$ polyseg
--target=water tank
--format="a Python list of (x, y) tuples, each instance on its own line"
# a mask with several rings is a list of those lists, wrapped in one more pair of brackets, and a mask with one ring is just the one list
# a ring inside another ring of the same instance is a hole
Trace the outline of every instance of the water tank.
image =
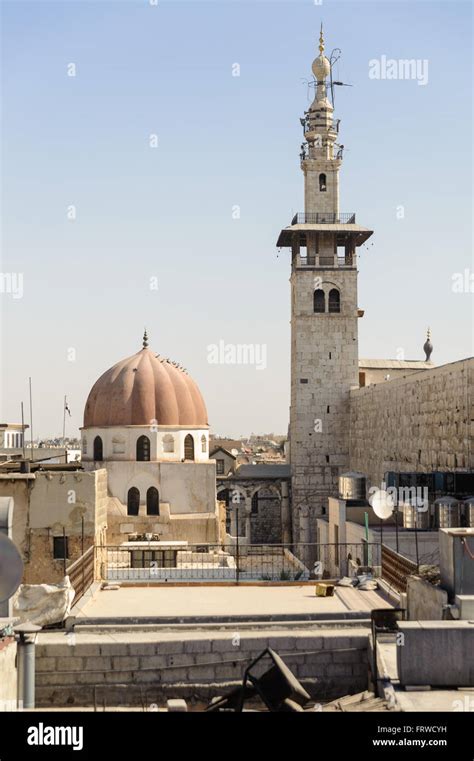
[(355, 472), (347, 472), (339, 475), (339, 498), (347, 500), (366, 500), (366, 478), (363, 473)]
[(470, 496), (463, 501), (464, 505), (464, 509), (465, 521), (466, 526), (470, 528), (474, 528), (474, 496)]
[(460, 502), (456, 498), (449, 496), (445, 496), (435, 500), (434, 504), (435, 510), (435, 528), (455, 528), (460, 526)]
[(406, 529), (428, 530), (430, 527), (430, 514), (428, 502), (416, 501), (408, 502), (399, 503), (398, 510), (402, 513), (403, 519), (403, 527)]

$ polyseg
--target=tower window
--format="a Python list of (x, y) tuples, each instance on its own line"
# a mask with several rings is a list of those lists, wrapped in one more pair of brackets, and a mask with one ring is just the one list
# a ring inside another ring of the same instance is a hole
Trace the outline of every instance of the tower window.
[(318, 289), (314, 291), (314, 313), (325, 313), (325, 295), (323, 289)]
[(127, 514), (133, 516), (138, 516), (139, 512), (140, 498), (140, 493), (137, 487), (131, 487), (128, 492), (127, 499)]
[(327, 189), (326, 174), (322, 173), (319, 176), (319, 188), (320, 192), (326, 192)]
[(194, 460), (194, 438), (189, 434), (185, 437), (184, 446), (184, 460)]
[(329, 313), (340, 313), (340, 292), (334, 288), (329, 291)]
[(96, 436), (94, 440), (93, 449), (93, 455), (94, 461), (103, 461), (103, 444), (102, 440), (100, 436)]
[(156, 487), (150, 487), (147, 491), (146, 499), (147, 511), (147, 515), (159, 515), (159, 493)]
[(137, 461), (150, 461), (150, 439), (146, 436), (143, 435), (138, 438), (136, 446), (136, 457)]
[(205, 435), (202, 435), (201, 440), (201, 449), (202, 453), (206, 453), (207, 451), (207, 440)]

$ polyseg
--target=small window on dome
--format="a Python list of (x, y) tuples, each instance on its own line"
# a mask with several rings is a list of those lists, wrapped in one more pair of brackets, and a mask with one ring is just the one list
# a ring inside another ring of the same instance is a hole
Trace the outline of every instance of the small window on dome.
[(184, 446), (184, 460), (194, 460), (195, 456), (194, 453), (194, 438), (189, 434), (185, 437)]
[(137, 461), (150, 461), (150, 439), (146, 436), (143, 435), (138, 438), (136, 446), (136, 457)]
[(93, 449), (93, 457), (94, 461), (103, 461), (103, 444), (102, 440), (100, 436), (96, 436), (94, 440)]

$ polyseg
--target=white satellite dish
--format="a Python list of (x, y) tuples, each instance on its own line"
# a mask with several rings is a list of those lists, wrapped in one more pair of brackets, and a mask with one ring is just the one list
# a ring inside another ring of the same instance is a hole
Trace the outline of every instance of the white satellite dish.
[(14, 543), (4, 534), (0, 533), (0, 603), (5, 602), (11, 598), (20, 586), (23, 574), (23, 562), (20, 554)]
[(369, 502), (373, 509), (375, 514), (380, 518), (384, 520), (389, 518), (392, 514), (395, 506), (394, 501), (390, 493), (384, 490), (378, 490), (369, 498)]

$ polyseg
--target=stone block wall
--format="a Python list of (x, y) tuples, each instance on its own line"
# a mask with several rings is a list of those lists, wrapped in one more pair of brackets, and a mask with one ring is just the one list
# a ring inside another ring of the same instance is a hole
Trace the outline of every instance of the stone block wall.
[(380, 486), (386, 471), (420, 472), (466, 470), (474, 469), (473, 449), (474, 419), (474, 396), (473, 391), (474, 359), (470, 358), (367, 387), (353, 390), (350, 394), (350, 469), (364, 472), (372, 485)]
[(358, 628), (349, 630), (283, 631), (244, 631), (237, 635), (234, 631), (188, 632), (180, 634), (152, 632), (97, 634), (40, 634), (36, 654), (36, 706), (89, 706), (94, 704), (94, 696), (99, 705), (125, 705), (163, 703), (167, 697), (176, 697), (208, 699), (211, 695), (220, 694), (233, 683), (240, 682), (247, 664), (269, 646), (280, 654), (285, 662), (314, 698), (323, 700), (361, 691), (367, 688), (367, 630)]
[[(292, 342), (290, 440), (290, 457), (292, 473), (292, 501), (293, 537), (295, 541), (316, 541), (314, 529), (317, 517), (326, 509), (328, 496), (337, 494), (338, 475), (349, 466), (349, 440), (348, 429), (350, 389), (358, 385), (357, 294), (357, 271), (353, 269), (329, 270), (316, 269), (292, 271)], [(342, 312), (315, 314), (313, 310), (314, 277), (322, 277), (323, 288), (336, 286), (340, 292)]]

